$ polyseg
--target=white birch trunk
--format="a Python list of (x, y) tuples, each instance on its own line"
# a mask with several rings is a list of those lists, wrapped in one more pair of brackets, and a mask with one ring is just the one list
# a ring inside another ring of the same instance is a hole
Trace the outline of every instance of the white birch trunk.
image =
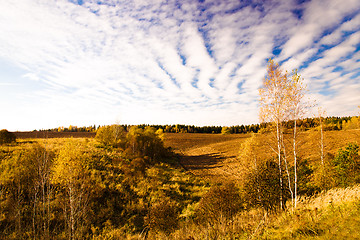
[(280, 209), (283, 209), (283, 181), (282, 177), (281, 160), (281, 141), (280, 128), (278, 120), (276, 124), (277, 132), (277, 147), (278, 153), (277, 151), (278, 156), (278, 160), (279, 174), (280, 192)]
[(293, 145), (294, 163), (294, 206), (296, 209), (297, 205), (297, 159), (296, 142), (296, 138), (297, 130), (296, 121), (296, 117), (294, 120), (294, 130), (293, 141)]

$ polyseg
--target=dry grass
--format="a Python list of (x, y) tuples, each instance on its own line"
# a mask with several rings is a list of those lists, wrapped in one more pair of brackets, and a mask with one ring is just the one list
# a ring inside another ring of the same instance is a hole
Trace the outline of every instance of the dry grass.
[(263, 229), (262, 233), (258, 235), (258, 239), (360, 239), (360, 210), (360, 185), (344, 189), (332, 189), (328, 191), (312, 197), (308, 199), (303, 199), (298, 208), (293, 212), (287, 212), (281, 213), (277, 216)]
[(344, 189), (343, 188), (339, 188), (331, 189), (325, 192), (325, 191), (313, 197), (305, 198), (300, 199), (299, 204), (299, 208), (304, 208), (313, 210), (317, 209), (324, 208), (331, 206), (342, 204), (346, 202), (351, 202), (360, 201), (360, 186), (356, 184), (356, 186), (349, 187)]

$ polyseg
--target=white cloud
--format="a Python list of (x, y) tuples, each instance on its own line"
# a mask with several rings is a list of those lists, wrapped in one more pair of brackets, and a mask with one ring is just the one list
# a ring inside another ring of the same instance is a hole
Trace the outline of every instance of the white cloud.
[[(257, 121), (256, 101), (259, 87), (266, 72), (266, 60), (273, 55), (274, 48), (282, 50), (278, 60), (287, 60), (282, 66), (287, 69), (299, 68), (313, 94), (330, 89), (332, 98), (327, 99), (319, 97), (325, 101), (338, 98), (344, 100), (341, 96), (343, 86), (350, 78), (355, 89), (359, 78), (352, 76), (359, 72), (358, 61), (359, 28), (358, 23), (360, 14), (354, 14), (359, 7), (358, 1), (349, 0), (347, 4), (332, 0), (326, 5), (313, 1), (297, 6), (295, 1), (271, 2), (252, 4), (230, 1), (200, 3), (195, 1), (177, 2), (144, 1), (140, 0), (99, 4), (95, 1), (86, 1), (80, 6), (67, 1), (18, 0), (0, 2), (1, 9), (5, 9), (0, 16), (0, 59), (26, 71), (22, 76), (23, 81), (35, 82), (42, 87), (23, 94), (34, 113), (28, 113), (30, 121), (39, 122), (38, 128), (42, 128), (38, 116), (43, 116), (43, 124), (55, 127), (63, 122), (82, 121), (86, 124), (92, 120), (97, 123), (109, 122), (120, 115), (122, 121), (129, 123), (180, 123), (217, 125), (249, 123)], [(6, 122), (10, 125), (23, 108), (12, 106), (19, 111), (13, 111), (14, 116)], [(297, 18), (291, 10), (304, 9), (302, 18)], [(348, 97), (348, 106), (357, 97)], [(332, 72), (337, 66), (342, 67), (342, 71)], [(0, 81), (0, 86), (4, 86), (10, 82)], [(347, 15), (352, 17), (348, 21), (342, 22)], [(324, 31), (330, 32), (324, 37)]]
[[(303, 22), (298, 26), (294, 28), (294, 32), (287, 43), (284, 46), (282, 53), (282, 59), (286, 59), (299, 52), (303, 50), (312, 46), (314, 42), (320, 38), (324, 31), (332, 28), (341, 22), (345, 16), (357, 11), (360, 7), (359, 1), (355, 0), (348, 0), (345, 5), (344, 2), (340, 0), (330, 0), (325, 2), (319, 1), (311, 1), (305, 4), (304, 16), (303, 17)], [(326, 42), (330, 42), (330, 39), (327, 39)]]

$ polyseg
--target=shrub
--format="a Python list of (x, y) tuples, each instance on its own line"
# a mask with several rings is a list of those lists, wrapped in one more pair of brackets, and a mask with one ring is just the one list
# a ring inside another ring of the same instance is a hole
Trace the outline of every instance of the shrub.
[(156, 203), (150, 207), (148, 214), (145, 220), (150, 230), (156, 232), (163, 232), (167, 234), (171, 233), (172, 230), (178, 228), (179, 218), (178, 208), (176, 203), (168, 199), (165, 199), (161, 201), (157, 203)]
[(9, 143), (16, 142), (16, 137), (14, 133), (7, 131), (9, 130), (4, 129), (0, 131), (0, 144), (5, 144)]
[(360, 161), (358, 152), (359, 150), (359, 146), (355, 143), (349, 143), (345, 148), (345, 149), (340, 148), (338, 152), (333, 161), (336, 179), (337, 185), (342, 187), (346, 187), (358, 181), (357, 179), (360, 168)]
[[(278, 164), (271, 159), (266, 161), (261, 164), (259, 164), (257, 168), (250, 170), (246, 178), (245, 183), (245, 187), (246, 197), (250, 206), (259, 206), (263, 208), (267, 211), (272, 211), (276, 210), (280, 208), (280, 198), (281, 188), (279, 182), (279, 171)], [(285, 192), (283, 192), (283, 205), (285, 205), (285, 198), (286, 200)]]
[(211, 222), (213, 222), (222, 217), (230, 218), (244, 207), (239, 193), (239, 190), (233, 182), (227, 182), (217, 186), (213, 186), (202, 198), (199, 203), (198, 210), (197, 212), (199, 220), (203, 220), (203, 218)]

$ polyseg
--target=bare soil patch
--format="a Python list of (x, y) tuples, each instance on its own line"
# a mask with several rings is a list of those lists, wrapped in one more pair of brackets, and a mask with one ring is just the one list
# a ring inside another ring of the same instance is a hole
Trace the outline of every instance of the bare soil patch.
[(239, 162), (237, 157), (241, 147), (241, 143), (251, 136), (248, 134), (234, 134), (230, 135), (210, 134), (166, 134), (165, 145), (173, 148), (175, 152), (180, 154), (180, 163), (185, 169), (193, 174), (204, 178), (211, 181), (220, 181), (226, 178), (232, 178), (236, 177), (237, 170), (236, 169)]

